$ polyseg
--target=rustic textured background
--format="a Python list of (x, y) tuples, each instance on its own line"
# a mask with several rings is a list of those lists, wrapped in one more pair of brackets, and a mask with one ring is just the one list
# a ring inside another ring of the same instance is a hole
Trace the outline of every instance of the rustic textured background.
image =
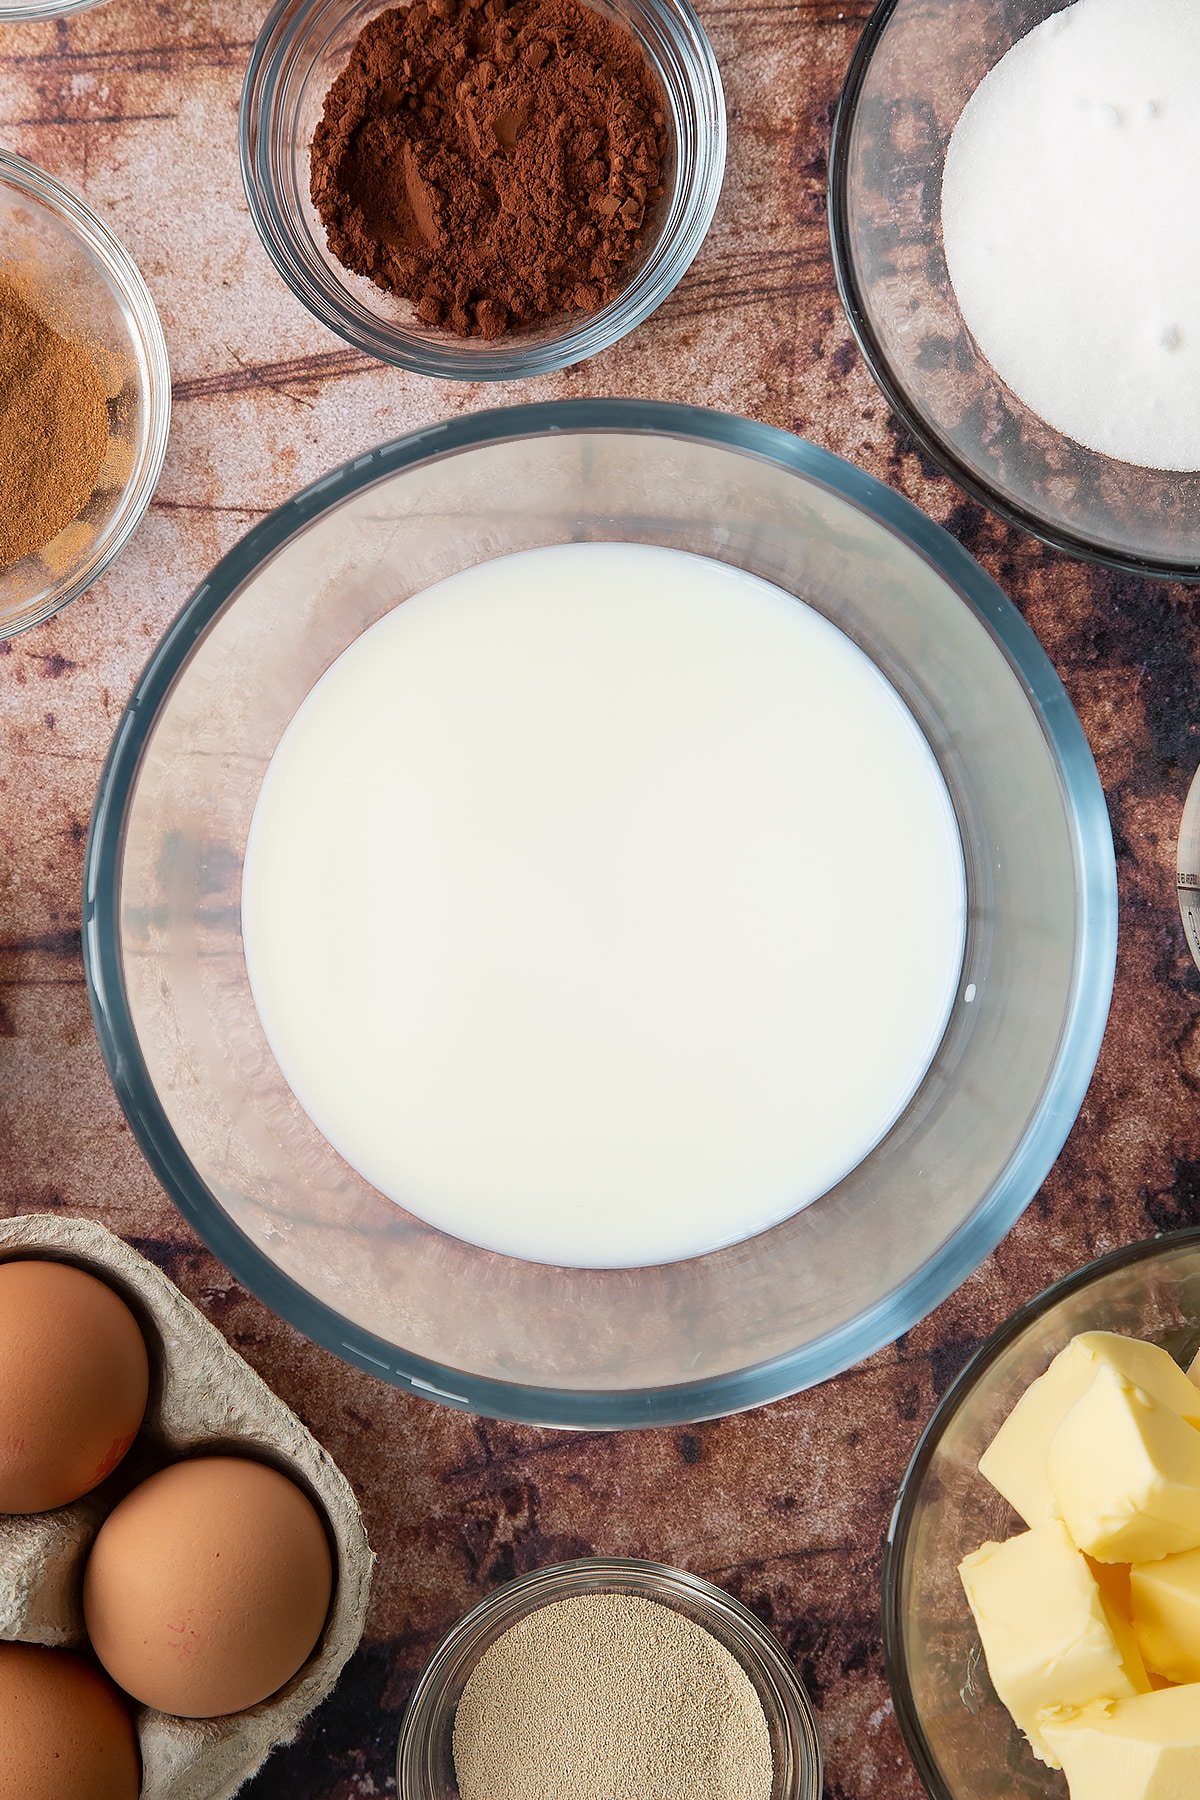
[[(113, 0), (64, 24), (0, 28), (1, 139), (77, 187), (115, 225), (143, 269), (163, 314), (175, 375), (175, 429), (159, 496), (141, 532), (111, 575), (60, 618), (0, 648), (0, 1211), (42, 1208), (100, 1217), (160, 1263), (325, 1441), (358, 1485), (380, 1561), (368, 1638), (333, 1700), (247, 1791), (256, 1800), (357, 1800), (393, 1789), (394, 1742), (409, 1686), (440, 1633), (497, 1581), (552, 1559), (595, 1550), (662, 1557), (729, 1587), (773, 1626), (795, 1659), (822, 1713), (830, 1800), (912, 1800), (919, 1792), (892, 1717), (879, 1649), (878, 1583), (882, 1534), (906, 1459), (938, 1396), (981, 1337), (1020, 1301), (1101, 1249), (1200, 1218), (1200, 981), (1185, 951), (1173, 895), (1174, 841), (1187, 784), (1199, 757), (1195, 602), (1188, 592), (1076, 566), (1002, 527), (923, 463), (883, 405), (850, 344), (833, 285), (824, 224), (827, 136), (837, 88), (868, 9), (865, 0), (734, 0), (700, 5), (726, 80), (732, 126), (729, 178), (712, 235), (679, 292), (630, 341), (583, 368), (507, 390), (451, 387), (388, 371), (341, 347), (292, 300), (260, 252), (243, 202), (236, 157), (236, 99), (263, 0)], [(79, 942), (82, 845), (100, 762), (120, 709), (155, 638), (210, 565), (256, 517), (333, 464), (408, 428), (484, 404), (573, 394), (649, 395), (728, 407), (795, 430), (865, 465), (949, 526), (1013, 595), (1054, 659), (1082, 716), (1109, 799), (1119, 856), (1123, 931), (1109, 1037), (1084, 1112), (1046, 1188), (993, 1258), (948, 1304), (898, 1345), (814, 1394), (698, 1430), (601, 1437), (560, 1436), (473, 1420), (405, 1397), (313, 1348), (259, 1305), (192, 1239), (145, 1168), (111, 1093), (89, 1019)]]

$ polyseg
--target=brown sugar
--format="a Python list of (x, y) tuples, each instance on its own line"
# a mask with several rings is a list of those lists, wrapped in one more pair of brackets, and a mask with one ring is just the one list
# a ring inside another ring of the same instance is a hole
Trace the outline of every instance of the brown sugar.
[(562, 313), (595, 311), (615, 296), (622, 269), (639, 250), (662, 192), (666, 140), (664, 99), (646, 56), (628, 29), (575, 0), (417, 0), (373, 18), (359, 36), (347, 66), (330, 89), (312, 148), (311, 191), (333, 254), (347, 267), (413, 303), (421, 322), (460, 334), (495, 338)]
[(44, 548), (80, 515), (94, 491), (110, 443), (106, 387), (88, 350), (57, 332), (33, 308), (9, 278), (0, 275), (0, 569)]

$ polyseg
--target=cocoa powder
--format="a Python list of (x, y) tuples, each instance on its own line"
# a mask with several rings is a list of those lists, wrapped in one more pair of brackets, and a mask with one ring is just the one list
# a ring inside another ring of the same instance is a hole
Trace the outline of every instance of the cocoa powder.
[(343, 265), (413, 303), (420, 321), (462, 335), (495, 338), (563, 313), (596, 311), (617, 293), (622, 269), (639, 250), (662, 192), (666, 140), (664, 99), (642, 48), (627, 28), (573, 0), (417, 0), (374, 17), (359, 35), (347, 66), (329, 91), (312, 147), (311, 192), (334, 254)]

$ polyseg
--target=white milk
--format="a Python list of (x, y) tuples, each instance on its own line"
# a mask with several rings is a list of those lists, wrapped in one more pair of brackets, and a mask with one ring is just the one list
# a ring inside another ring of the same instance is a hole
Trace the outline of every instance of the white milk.
[(853, 1168), (888, 1130), (917, 1087), (945, 1027), (964, 948), (964, 872), (952, 807), (931, 752), (896, 693), (859, 649), (818, 613), (768, 584), (712, 561), (658, 548), (592, 543), (531, 551), (478, 565), (409, 599), (355, 642), (320, 680), (287, 730), (267, 773), (250, 834), (243, 886), (243, 931), (252, 987), (268, 1039), (295, 1095), (337, 1151), (384, 1193), (445, 1232), (521, 1258), (577, 1266), (636, 1266), (685, 1258), (749, 1237), (809, 1204)]
[(1078, 0), (1021, 39), (982, 81), (961, 115), (948, 147), (942, 194), (942, 224), (948, 269), (964, 320), (984, 355), (1016, 395), (1060, 433), (1120, 461), (1168, 470), (1200, 470), (1200, 0)]

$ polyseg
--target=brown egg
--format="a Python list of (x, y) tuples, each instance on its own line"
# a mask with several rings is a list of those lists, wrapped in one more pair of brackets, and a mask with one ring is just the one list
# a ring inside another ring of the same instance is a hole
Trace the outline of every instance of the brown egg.
[(0, 1263), (0, 1513), (37, 1513), (69, 1504), (93, 1489), (112, 1472), (131, 1446), (145, 1413), (149, 1388), (149, 1362), (139, 1325), (122, 1299), (103, 1282), (77, 1267), (46, 1261), (22, 1260)]
[(333, 1591), (331, 1557), (322, 1518), (296, 1484), (269, 1467), (240, 1458), (207, 1457), (177, 1463), (146, 1480), (115, 1509), (98, 1534), (84, 1573), (84, 1609), (88, 1633), (98, 1658), (116, 1682), (137, 1700), (171, 1715), (206, 1718), (244, 1710), (276, 1693), (303, 1665), (318, 1642)]
[(0, 1643), (0, 1800), (137, 1800), (140, 1788), (140, 1762), (134, 1724), (122, 1698), (98, 1670), (69, 1652), (13, 1643)]

